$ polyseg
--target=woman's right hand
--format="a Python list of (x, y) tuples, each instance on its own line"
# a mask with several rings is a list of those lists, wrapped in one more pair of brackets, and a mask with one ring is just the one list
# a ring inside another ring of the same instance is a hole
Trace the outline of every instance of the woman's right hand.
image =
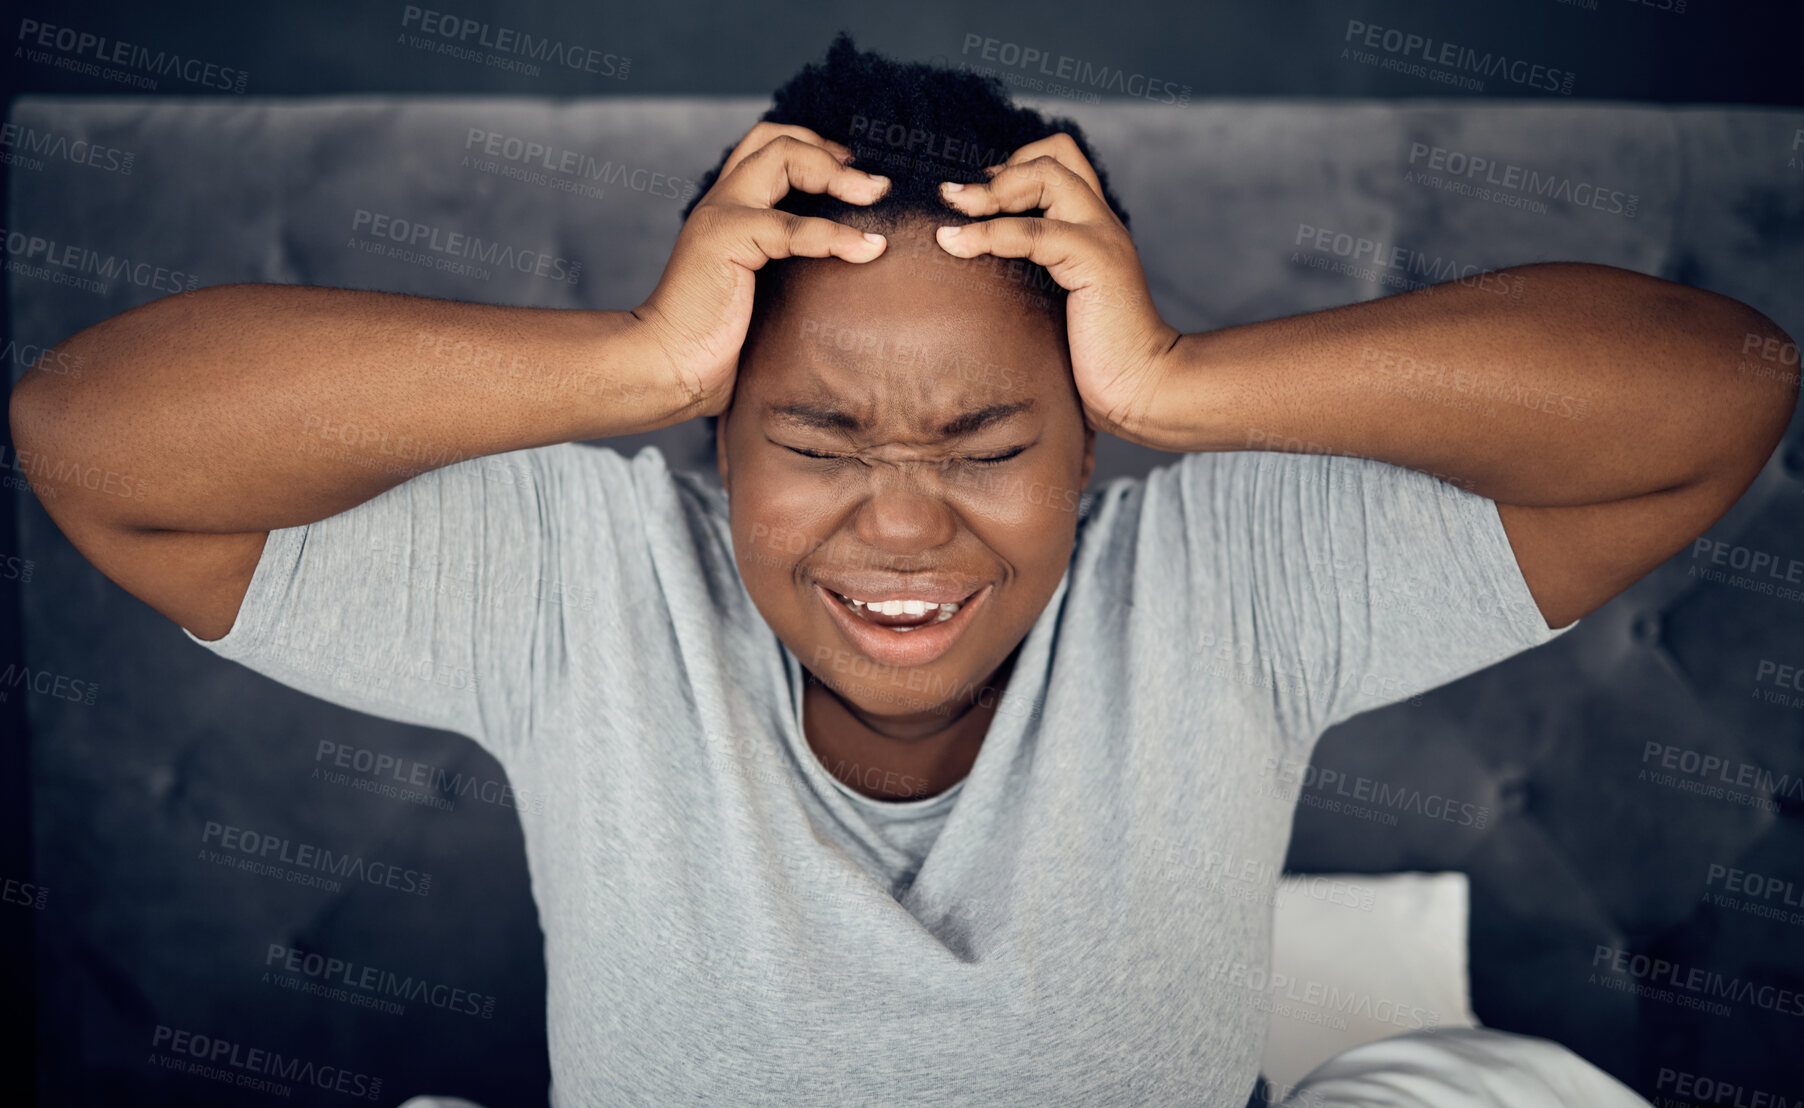
[(691, 212), (656, 288), (632, 313), (647, 351), (668, 361), (683, 419), (723, 414), (729, 404), (752, 311), (755, 272), (770, 260), (799, 256), (867, 262), (883, 254), (885, 239), (824, 218), (803, 217), (776, 210), (774, 205), (792, 189), (827, 194), (852, 204), (871, 204), (889, 189), (889, 180), (846, 167), (852, 151), (804, 127), (761, 122), (754, 126), (728, 157), (716, 183)]

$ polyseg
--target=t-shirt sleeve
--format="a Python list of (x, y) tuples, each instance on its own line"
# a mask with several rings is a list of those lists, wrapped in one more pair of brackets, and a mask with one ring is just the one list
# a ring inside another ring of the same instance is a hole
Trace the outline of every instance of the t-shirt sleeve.
[(1267, 452), (1213, 452), (1188, 455), (1172, 468), (1184, 506), (1192, 587), (1213, 597), (1241, 652), (1266, 667), (1281, 725), (1306, 742), (1352, 715), (1409, 699), (1561, 635), (1577, 624), (1550, 630), (1523, 577), (1494, 501), (1414, 470), (1364, 458)]
[(219, 640), (188, 639), (290, 687), (381, 718), (465, 733), (504, 761), (532, 729), (533, 703), (562, 665), (558, 654), (568, 622), (597, 618), (612, 595), (613, 550), (584, 550), (583, 571), (573, 581), (569, 514), (575, 509), (591, 514), (584, 544), (633, 534), (638, 505), (629, 463), (612, 450), (564, 444), (468, 460), (427, 471), (349, 510), (308, 525), (271, 530), (232, 629)]

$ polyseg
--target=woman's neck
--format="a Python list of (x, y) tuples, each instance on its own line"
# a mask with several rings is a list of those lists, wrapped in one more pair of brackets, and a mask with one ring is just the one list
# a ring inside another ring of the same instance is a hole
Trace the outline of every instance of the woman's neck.
[(905, 716), (885, 716), (865, 712), (804, 670), (803, 729), (809, 746), (825, 769), (856, 792), (880, 800), (924, 799), (942, 793), (964, 779), (974, 763), (1012, 669), (1014, 653), (970, 695), (923, 712)]

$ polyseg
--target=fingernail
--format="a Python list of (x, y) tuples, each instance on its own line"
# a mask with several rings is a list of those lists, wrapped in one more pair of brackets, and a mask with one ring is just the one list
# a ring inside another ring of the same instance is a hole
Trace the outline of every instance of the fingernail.
[(948, 181), (942, 183), (942, 188), (949, 193), (961, 191), (965, 186), (961, 183)]
[(950, 225), (939, 227), (940, 234), (944, 237), (949, 238), (958, 236), (962, 231), (963, 227), (954, 225)]
[(881, 246), (885, 241), (882, 235), (866, 231), (863, 235), (864, 239), (872, 244)]
[(888, 184), (888, 178), (884, 176), (875, 174), (867, 174), (868, 177), (874, 182), (880, 185)]

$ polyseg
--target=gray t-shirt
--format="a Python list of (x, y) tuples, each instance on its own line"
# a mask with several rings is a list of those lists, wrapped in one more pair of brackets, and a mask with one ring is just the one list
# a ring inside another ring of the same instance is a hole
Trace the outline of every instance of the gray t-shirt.
[(552, 1100), (556, 1106), (758, 1102), (803, 1105), (1179, 1104), (1241, 1108), (1255, 1081), (1271, 1000), (1259, 992), (1270, 947), (1273, 887), (1282, 869), (1304, 766), (1321, 731), (1353, 714), (1412, 697), (1554, 637), (1522, 578), (1493, 502), (1419, 473), (1364, 459), (1255, 452), (1198, 453), (1086, 495), (1069, 569), (1027, 637), (973, 769), (952, 791), (921, 801), (885, 802), (859, 796), (815, 758), (800, 729), (803, 670), (755, 609), (733, 562), (725, 494), (647, 448), (630, 460), (608, 449), (564, 443), (432, 470), (329, 520), (272, 532), (233, 629), (208, 648), (292, 687), (377, 716), (464, 733), (495, 754), (519, 791), (529, 867), (545, 938)]

